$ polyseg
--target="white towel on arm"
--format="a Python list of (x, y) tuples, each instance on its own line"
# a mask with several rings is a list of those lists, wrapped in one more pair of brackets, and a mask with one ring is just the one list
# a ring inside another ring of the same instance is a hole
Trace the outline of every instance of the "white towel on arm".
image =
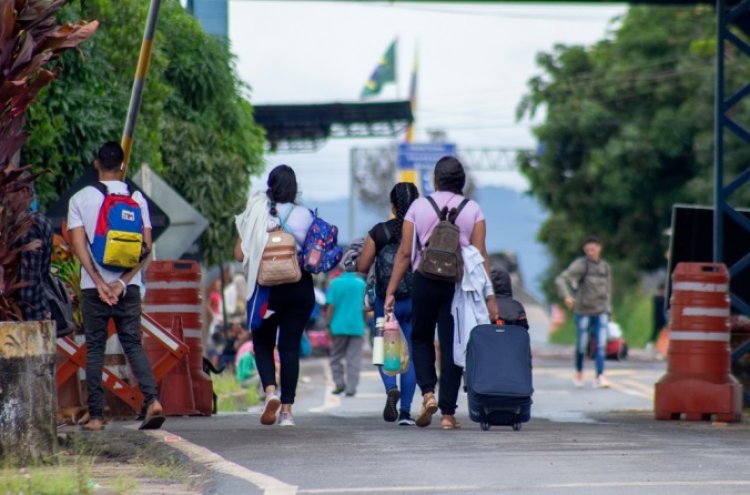
[(248, 300), (252, 295), (256, 284), (262, 253), (268, 238), (267, 226), (269, 217), (267, 196), (263, 193), (256, 193), (249, 198), (244, 212), (239, 215), (235, 216), (235, 221), (240, 238), (242, 251), (244, 256), (243, 267), (248, 286), (247, 294)]
[(487, 298), (493, 295), (492, 285), (484, 266), (484, 258), (476, 247), (470, 245), (462, 249), (462, 255), (464, 262), (464, 275), (461, 283), (456, 284), (451, 310), (454, 321), (454, 340), (453, 351), (454, 365), (465, 367), (466, 346), (472, 330), (478, 325), (490, 323), (490, 317), (486, 305)]

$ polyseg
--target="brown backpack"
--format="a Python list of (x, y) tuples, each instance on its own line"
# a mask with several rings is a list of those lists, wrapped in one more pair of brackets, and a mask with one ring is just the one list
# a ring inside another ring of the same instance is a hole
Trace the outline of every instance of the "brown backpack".
[(424, 276), (431, 279), (457, 283), (462, 280), (464, 270), (463, 266), (462, 249), (460, 242), (460, 231), (455, 222), (458, 216), (469, 201), (466, 197), (457, 207), (449, 210), (447, 206), (440, 210), (433, 198), (429, 196), (427, 198), (437, 214), (439, 222), (434, 228), (427, 243), (421, 253), (421, 261), (417, 271)]
[(284, 231), (285, 221), (290, 215), (292, 209), (291, 207), (285, 218), (280, 220), (282, 228), (268, 233), (268, 239), (261, 257), (257, 281), (259, 285), (267, 287), (298, 282), (301, 278), (301, 271), (297, 254), (297, 242), (293, 235)]

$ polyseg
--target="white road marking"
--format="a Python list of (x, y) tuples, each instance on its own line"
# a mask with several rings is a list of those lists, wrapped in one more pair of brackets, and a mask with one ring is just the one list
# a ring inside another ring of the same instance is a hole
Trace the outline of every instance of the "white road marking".
[[(610, 380), (610, 388), (618, 392), (652, 401), (653, 399), (653, 386), (642, 383), (633, 379), (637, 372), (630, 370), (611, 370), (606, 373)], [(564, 380), (572, 380), (572, 373), (570, 370), (558, 368), (551, 368), (535, 367), (534, 373), (555, 377)], [(572, 384), (569, 389), (562, 390), (574, 390)], [(623, 378), (625, 377), (631, 377), (631, 379)], [(549, 393), (548, 389), (543, 391)], [(618, 377), (613, 380), (612, 377)], [(541, 390), (536, 392), (542, 392)]]
[(498, 485), (488, 486), (468, 485), (385, 487), (365, 487), (302, 489), (298, 490), (297, 494), (321, 494), (362, 493), (409, 493), (442, 491), (449, 492), (507, 491), (516, 492), (521, 489), (524, 491), (550, 489), (564, 490), (562, 489), (578, 490), (585, 488), (636, 488), (677, 487), (681, 486), (694, 487), (750, 486), (750, 480), (687, 480), (683, 481), (667, 481), (601, 482), (542, 484), (535, 485), (527, 484), (522, 487), (517, 485)]
[(650, 401), (653, 401), (653, 389), (651, 388), (645, 387), (638, 383), (631, 380), (625, 380), (621, 381), (610, 381), (610, 388), (626, 394), (646, 399)]
[(181, 437), (172, 434), (165, 430), (146, 430), (145, 433), (159, 441), (164, 441), (169, 438), (168, 444), (187, 455), (192, 461), (201, 464), (213, 472), (236, 477), (248, 482), (262, 490), (264, 495), (295, 495), (299, 492), (297, 486), (287, 484), (275, 478), (258, 472), (252, 471), (233, 462), (227, 460), (218, 454), (188, 441)]
[(325, 380), (324, 397), (324, 401), (322, 406), (316, 407), (309, 409), (309, 412), (314, 413), (321, 413), (341, 406), (341, 398), (338, 396), (331, 393), (335, 387), (330, 368), (327, 364), (323, 364), (323, 368)]
[(394, 487), (365, 487), (309, 489), (299, 490), (298, 494), (326, 494), (349, 493), (403, 493), (420, 492), (447, 491), (452, 492), (463, 491), (461, 492), (481, 490), (481, 486), (471, 485), (451, 485), (447, 486), (416, 486)]
[(588, 488), (618, 488), (641, 487), (694, 486), (750, 486), (750, 480), (688, 480), (678, 481), (662, 481), (608, 482), (572, 483), (538, 485), (540, 488), (555, 488), (564, 489), (569, 488), (573, 489)]

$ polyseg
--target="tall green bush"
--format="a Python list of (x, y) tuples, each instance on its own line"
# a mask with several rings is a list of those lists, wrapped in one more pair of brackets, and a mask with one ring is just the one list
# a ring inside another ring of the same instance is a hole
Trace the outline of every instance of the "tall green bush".
[[(163, 0), (150, 70), (146, 82), (144, 98), (136, 129), (130, 173), (137, 171), (141, 163), (147, 163), (211, 222), (203, 238), (204, 262), (215, 263), (231, 256), (234, 237), (232, 215), (243, 209), (251, 175), (259, 173), (262, 169), (264, 134), (254, 120), (252, 107), (247, 98), (250, 89), (239, 80), (228, 43), (205, 33), (198, 22), (175, 0)], [(124, 124), (149, 0), (77, 0), (63, 10), (61, 18), (96, 18), (102, 23), (99, 32), (79, 53), (68, 53), (57, 63), (70, 75), (47, 91), (31, 109), (28, 127), (33, 135), (24, 151), (26, 162), (50, 167), (54, 173), (40, 182), (38, 189), (42, 206), (51, 204), (89, 165), (99, 145), (106, 140), (119, 140)]]

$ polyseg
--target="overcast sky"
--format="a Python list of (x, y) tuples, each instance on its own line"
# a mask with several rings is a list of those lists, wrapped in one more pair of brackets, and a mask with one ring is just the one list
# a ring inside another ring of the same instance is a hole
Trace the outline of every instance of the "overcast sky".
[[(500, 4), (463, 5), (447, 3), (284, 2), (280, 1), (230, 0), (230, 39), (240, 77), (252, 87), (251, 99), (254, 104), (283, 103), (315, 103), (356, 101), (365, 82), (391, 41), (398, 37), (398, 85), (388, 85), (378, 99), (406, 98), (415, 49), (419, 50), (419, 81), (416, 117), (416, 142), (427, 140), (427, 129), (445, 129), (449, 139), (460, 147), (535, 147), (529, 122), (515, 122), (515, 107), (526, 90), (526, 81), (539, 72), (534, 62), (537, 52), (549, 50), (556, 44), (590, 44), (604, 38), (612, 27), (610, 20), (627, 9), (623, 4), (598, 5)], [(378, 147), (394, 140), (364, 139), (356, 140), (331, 140), (315, 153), (267, 155), (267, 167), (286, 162), (296, 169), (304, 200), (343, 198), (348, 195), (349, 150), (353, 147)], [(477, 178), (480, 185), (503, 184), (523, 189), (526, 183), (517, 173), (489, 173)]]

